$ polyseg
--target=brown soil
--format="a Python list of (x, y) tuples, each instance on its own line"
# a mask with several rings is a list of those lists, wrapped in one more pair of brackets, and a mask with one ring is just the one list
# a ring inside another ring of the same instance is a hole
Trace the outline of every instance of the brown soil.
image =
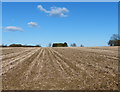
[(114, 90), (118, 90), (118, 47), (74, 47), (48, 48), (34, 47), (30, 48), (20, 47), (22, 48), (16, 47), (18, 48), (3, 48), (2, 51), (2, 60), (2, 71), (0, 71), (0, 75), (2, 76), (2, 85), (4, 90), (110, 90), (110, 89)]

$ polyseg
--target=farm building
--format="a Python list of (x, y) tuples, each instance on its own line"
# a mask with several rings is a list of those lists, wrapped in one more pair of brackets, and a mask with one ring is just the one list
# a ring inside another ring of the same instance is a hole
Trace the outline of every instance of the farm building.
[(68, 47), (68, 46), (66, 42), (64, 43), (53, 43), (52, 47)]

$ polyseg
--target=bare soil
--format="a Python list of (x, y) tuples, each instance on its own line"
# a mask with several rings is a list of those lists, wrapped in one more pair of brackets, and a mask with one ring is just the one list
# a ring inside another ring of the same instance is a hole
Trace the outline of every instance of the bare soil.
[(0, 56), (0, 58), (2, 61), (2, 70), (0, 70), (0, 76), (2, 76), (2, 84), (3, 90), (118, 90), (118, 47), (60, 47), (54, 48), (50, 47), (46, 48), (38, 47), (26, 47), (28, 48), (22, 47), (12, 47), (10, 48), (1, 48), (2, 52), (2, 56)]

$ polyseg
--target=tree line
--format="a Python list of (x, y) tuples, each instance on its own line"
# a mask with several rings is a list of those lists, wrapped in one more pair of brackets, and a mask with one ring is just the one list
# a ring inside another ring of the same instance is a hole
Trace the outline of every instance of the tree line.
[[(48, 45), (48, 47), (69, 47), (67, 43), (65, 42), (63, 43), (55, 43), (57, 44), (53, 43), (54, 44), (50, 43)], [(76, 46), (78, 45), (76, 43), (72, 43), (71, 42), (70, 47), (83, 47), (85, 46), (81, 44), (80, 46)]]
[(41, 47), (41, 45), (34, 45), (36, 46), (32, 45), (28, 45), (16, 44), (4, 45), (5, 44), (1, 45), (0, 46), (1, 47)]
[[(0, 46), (1, 47), (43, 47), (40, 45), (27, 45), (17, 44), (13, 44), (7, 45), (3, 44), (1, 45)], [(53, 43), (49, 43), (47, 47), (68, 47), (68, 44), (65, 42), (64, 44), (60, 43), (54, 44), (55, 43), (51, 44)], [(71, 45), (70, 43), (70, 47), (78, 47), (76, 43), (72, 43)], [(81, 44), (79, 47), (83, 47), (85, 46)]]
[[(118, 34), (113, 34), (108, 42), (108, 45), (111, 46), (120, 46), (120, 35)], [(2, 44), (4, 45), (0, 45), (0, 47), (43, 47), (40, 45), (29, 45), (15, 44), (6, 45)], [(66, 42), (62, 44), (62, 43), (53, 44), (55, 43), (51, 44), (53, 43), (49, 43), (47, 47), (56, 47), (58, 44), (58, 48), (59, 46), (62, 47), (68, 47), (67, 43)], [(84, 45), (80, 44), (82, 45), (78, 46), (77, 45), (76, 43), (72, 43), (71, 45), (70, 43), (70, 47), (84, 47)]]

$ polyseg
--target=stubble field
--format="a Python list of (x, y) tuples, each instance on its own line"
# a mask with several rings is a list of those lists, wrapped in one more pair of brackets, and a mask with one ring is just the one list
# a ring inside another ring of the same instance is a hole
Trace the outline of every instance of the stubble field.
[(40, 47), (9, 47), (5, 48), (1, 48), (2, 52), (2, 54), (0, 58), (2, 61), (2, 70), (0, 70), (0, 76), (2, 76), (2, 88), (5, 90), (110, 90), (110, 89), (114, 90), (118, 90), (118, 47), (59, 47), (55, 48), (49, 47), (44, 48)]

